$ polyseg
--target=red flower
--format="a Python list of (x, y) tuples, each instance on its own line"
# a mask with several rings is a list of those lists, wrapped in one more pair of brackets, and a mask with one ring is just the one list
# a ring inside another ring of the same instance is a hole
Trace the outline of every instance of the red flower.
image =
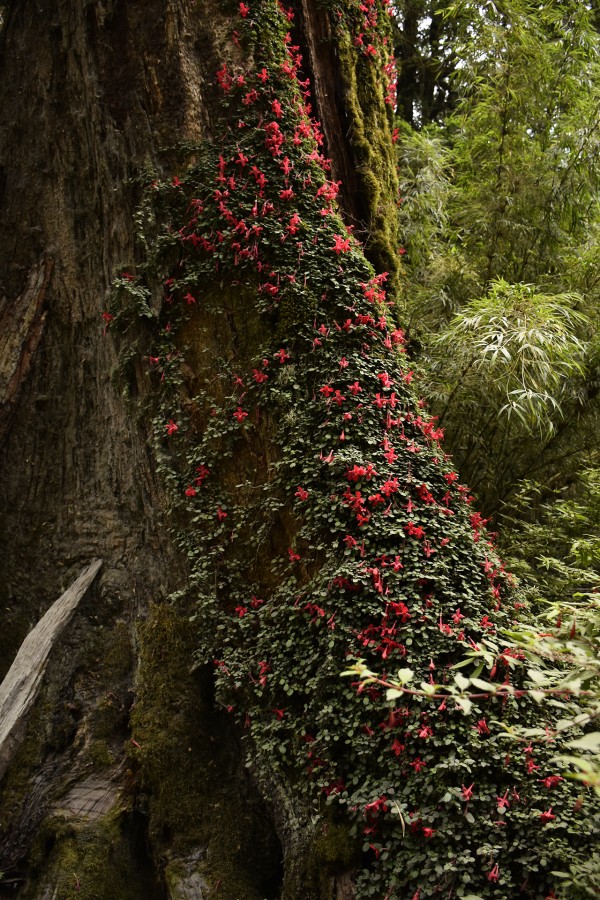
[(387, 797), (383, 795), (375, 800), (365, 805), (364, 810), (364, 814), (370, 813), (387, 812), (389, 807), (388, 808)]
[(470, 786), (466, 788), (463, 784), (461, 788), (462, 795), (464, 800), (468, 801), (472, 798), (474, 783)]
[(290, 219), (287, 229), (289, 234), (294, 235), (298, 232), (300, 223), (302, 225), (302, 221), (300, 217), (297, 213), (294, 213)]
[(196, 467), (197, 478), (196, 476), (195, 480), (196, 485), (201, 486), (203, 482), (210, 473), (210, 470), (204, 465), (202, 464)]
[(410, 763), (409, 764), (410, 766), (414, 768), (416, 773), (417, 773), (428, 764), (419, 758), (417, 758), (417, 759)]
[(101, 314), (101, 316), (104, 322), (104, 326), (103, 335), (106, 336), (107, 329), (111, 322), (115, 317), (106, 311)]
[(170, 436), (179, 430), (179, 426), (175, 423), (173, 419), (170, 419), (168, 423), (165, 426), (166, 431), (168, 436)]
[(491, 734), (485, 718), (481, 718), (476, 724), (473, 728), (477, 730), (480, 735), (485, 734)]
[(394, 478), (386, 480), (380, 489), (381, 493), (388, 497), (397, 492), (399, 488), (398, 480), (395, 476)]
[(240, 2), (239, 6), (239, 10), (240, 14), (243, 18), (247, 17), (250, 11), (250, 9), (245, 3), (241, 2)]
[(187, 305), (191, 305), (195, 303), (196, 303), (196, 299), (189, 291), (184, 297), (183, 299), (186, 300)]
[(273, 712), (277, 719), (280, 721), (284, 718), (285, 714), (285, 710), (283, 709), (274, 709)]
[(248, 416), (248, 413), (243, 411), (241, 407), (237, 407), (239, 408), (233, 413), (233, 417), (237, 419), (238, 423), (242, 423), (244, 419)]
[(300, 560), (301, 559), (300, 555), (295, 552), (292, 548), (289, 548), (288, 551), (290, 563), (294, 563)]
[(295, 491), (295, 496), (299, 498), (299, 500), (303, 502), (304, 501), (308, 499), (309, 493), (307, 490), (299, 486), (298, 487), (296, 493)]
[(540, 780), (542, 784), (546, 787), (550, 789), (556, 787), (560, 782), (564, 780), (561, 776), (549, 776)]
[(425, 838), (431, 838), (435, 833), (435, 829), (434, 829), (430, 827), (423, 827), (422, 831)]
[(189, 497), (193, 497), (197, 495), (197, 490), (193, 487), (192, 486), (188, 486), (185, 491), (185, 495)]
[(381, 383), (383, 388), (388, 388), (393, 384), (393, 380), (390, 377), (387, 372), (383, 372), (377, 376)]
[(353, 396), (356, 396), (360, 391), (361, 393), (362, 389), (357, 380), (353, 384), (348, 387), (348, 389)]
[(401, 602), (393, 602), (389, 604), (390, 608), (396, 615), (401, 618), (403, 624), (411, 618), (411, 614), (408, 608), (404, 603), (400, 601)]
[(509, 808), (510, 804), (508, 800), (508, 788), (502, 797), (497, 797), (496, 804), (499, 809)]
[(283, 364), (287, 360), (291, 358), (289, 354), (283, 348), (273, 355), (279, 360), (280, 364)]
[(319, 391), (324, 397), (328, 397), (334, 394), (334, 390), (331, 386), (326, 384), (319, 389)]
[(247, 607), (239, 606), (235, 606), (235, 611), (241, 619), (244, 616), (248, 611)]
[(227, 517), (228, 513), (225, 511), (219, 506), (216, 514), (218, 521), (221, 522)]
[(362, 478), (369, 480), (377, 473), (371, 463), (368, 462), (366, 466), (356, 464), (346, 472), (346, 478), (350, 481), (354, 481), (356, 482)]
[(499, 865), (496, 863), (492, 869), (487, 875), (488, 881), (492, 882), (497, 882), (499, 877)]
[(256, 383), (260, 384), (265, 382), (268, 380), (268, 376), (264, 373), (263, 373), (256, 369), (253, 369), (253, 377)]
[[(440, 614), (438, 626), (441, 633), (446, 634), (452, 636), (453, 632), (451, 626), (448, 624), (443, 622), (441, 612)], [(429, 553), (425, 554), (429, 557), (431, 554), (431, 548), (429, 548)]]
[(334, 244), (331, 249), (335, 251), (338, 256), (341, 252), (346, 252), (350, 250), (350, 238), (345, 239), (340, 235), (334, 235)]
[(390, 447), (385, 451), (384, 456), (390, 465), (394, 463), (398, 457), (396, 452), (393, 447)]

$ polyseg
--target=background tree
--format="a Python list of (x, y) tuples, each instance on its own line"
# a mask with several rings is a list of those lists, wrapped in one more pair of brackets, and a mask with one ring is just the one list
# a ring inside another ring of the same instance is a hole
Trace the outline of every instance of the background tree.
[[(405, 243), (406, 291), (413, 340), (422, 347), (431, 390), (462, 476), (476, 489), (484, 509), (495, 514), (509, 501), (521, 478), (552, 479), (567, 486), (573, 483), (578, 468), (592, 463), (597, 417), (597, 303), (594, 261), (597, 255), (598, 115), (599, 103), (598, 36), (590, 6), (582, 3), (536, 4), (513, 1), (501, 4), (447, 4), (443, 9), (445, 26), (454, 34), (458, 22), (469, 21), (452, 43), (461, 62), (452, 75), (455, 103), (440, 122), (418, 132), (404, 128), (398, 144), (402, 195), (401, 220)], [(557, 314), (562, 318), (560, 349), (553, 341)]]

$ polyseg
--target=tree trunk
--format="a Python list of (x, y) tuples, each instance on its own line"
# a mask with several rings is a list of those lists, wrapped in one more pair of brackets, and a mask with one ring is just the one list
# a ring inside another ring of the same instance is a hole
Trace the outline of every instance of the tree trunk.
[[(158, 151), (181, 140), (210, 141), (219, 112), (214, 73), (231, 52), (232, 18), (214, 0), (107, 0), (101, 3), (65, 0), (5, 3), (1, 34), (0, 107), (0, 320), (2, 327), (0, 442), (1, 667), (6, 673), (23, 639), (77, 573), (95, 557), (105, 560), (102, 571), (51, 656), (40, 698), (29, 718), (24, 743), (1, 785), (0, 894), (34, 898), (201, 897), (349, 896), (348, 875), (315, 876), (305, 821), (281, 785), (276, 799), (267, 805), (245, 771), (236, 732), (213, 705), (211, 679), (203, 670), (189, 671), (193, 647), (186, 632), (187, 610), (174, 612), (165, 600), (186, 581), (186, 561), (173, 545), (163, 514), (167, 501), (148, 446), (148, 434), (112, 377), (117, 363), (115, 343), (103, 334), (101, 317), (115, 273), (135, 256), (132, 221), (139, 194), (136, 179), (148, 166), (169, 167), (169, 155)], [(395, 197), (364, 198), (361, 179), (372, 178), (368, 141), (354, 149), (347, 139), (351, 118), (340, 89), (339, 65), (324, 11), (312, 0), (302, 0), (298, 21), (335, 169), (345, 178), (343, 204), (356, 227), (371, 237), (372, 256), (397, 268), (392, 249), (395, 225), (379, 227)], [(142, 369), (135, 367), (133, 391), (143, 398), (147, 389)]]

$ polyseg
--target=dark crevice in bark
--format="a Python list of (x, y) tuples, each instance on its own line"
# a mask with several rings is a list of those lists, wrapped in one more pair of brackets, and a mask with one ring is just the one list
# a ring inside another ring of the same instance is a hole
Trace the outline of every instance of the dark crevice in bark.
[(358, 181), (356, 163), (350, 141), (351, 124), (345, 101), (345, 89), (339, 66), (336, 46), (329, 19), (329, 10), (311, 0), (299, 0), (297, 6), (303, 45), (306, 49), (304, 56), (306, 71), (311, 80), (316, 117), (322, 125), (326, 143), (325, 154), (331, 161), (331, 180), (342, 182), (338, 197), (343, 215), (348, 224), (356, 226), (359, 231), (366, 227), (368, 216)]

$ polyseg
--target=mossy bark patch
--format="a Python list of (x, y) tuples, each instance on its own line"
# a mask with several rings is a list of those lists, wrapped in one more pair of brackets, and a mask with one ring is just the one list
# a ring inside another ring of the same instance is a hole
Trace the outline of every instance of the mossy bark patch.
[(263, 900), (277, 880), (281, 849), (269, 821), (267, 812), (245, 770), (225, 713), (214, 709), (210, 677), (203, 668), (193, 669), (192, 664), (197, 637), (185, 610), (164, 604), (153, 607), (149, 619), (139, 629), (141, 661), (132, 724), (135, 744), (132, 750), (133, 765), (141, 770), (140, 800), (147, 812), (150, 836), (157, 853), (166, 861), (166, 880), (174, 883), (180, 878), (200, 877), (224, 896), (248, 900)]

